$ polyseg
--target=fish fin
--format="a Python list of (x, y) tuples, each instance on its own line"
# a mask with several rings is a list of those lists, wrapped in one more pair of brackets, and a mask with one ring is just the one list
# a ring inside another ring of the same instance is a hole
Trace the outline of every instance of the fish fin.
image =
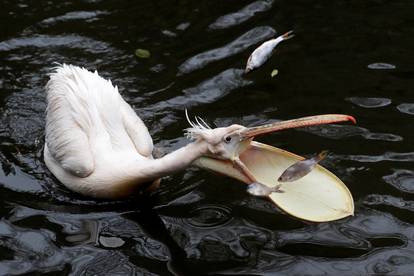
[(329, 153), (329, 151), (328, 150), (324, 150), (318, 154), (318, 160), (320, 161), (324, 159)]
[(244, 72), (244, 74), (246, 74), (253, 70), (253, 69), (250, 65), (251, 63), (252, 55), (250, 55), (247, 62)]
[(293, 30), (291, 30), (287, 32), (280, 36), (284, 39), (282, 40), (287, 40), (295, 36), (295, 34), (293, 34)]
[(279, 193), (283, 193), (285, 192), (281, 189), (282, 185), (283, 184), (278, 184), (280, 185), (275, 186), (272, 188), (272, 192)]

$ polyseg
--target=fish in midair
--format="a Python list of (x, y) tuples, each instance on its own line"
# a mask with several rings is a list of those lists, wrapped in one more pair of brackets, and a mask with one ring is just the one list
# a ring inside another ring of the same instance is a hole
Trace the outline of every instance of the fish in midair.
[(281, 42), (291, 38), (294, 36), (293, 31), (290, 31), (276, 38), (272, 39), (271, 39), (263, 43), (257, 48), (255, 49), (248, 59), (247, 64), (245, 69), (245, 73), (247, 73), (259, 67), (265, 63), (270, 57), (275, 47)]
[(297, 180), (303, 177), (312, 171), (320, 161), (324, 159), (328, 154), (328, 150), (324, 150), (326, 151), (323, 151), (317, 155), (311, 158), (299, 161), (287, 168), (281, 175), (278, 179), (278, 182), (292, 182)]
[(256, 182), (252, 182), (254, 183), (249, 184), (247, 188), (247, 192), (252, 195), (255, 196), (263, 197), (268, 196), (272, 193), (275, 192), (279, 193), (283, 193), (283, 191), (279, 189), (281, 185), (278, 185), (274, 187), (269, 187), (263, 184)]

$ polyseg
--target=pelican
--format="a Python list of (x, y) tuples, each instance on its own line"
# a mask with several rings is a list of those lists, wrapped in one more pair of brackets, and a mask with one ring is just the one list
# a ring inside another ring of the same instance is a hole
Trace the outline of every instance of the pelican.
[[(151, 188), (156, 188), (160, 178), (175, 173), (193, 165), (238, 179), (246, 183), (259, 182), (269, 186), (278, 185), (277, 178), (284, 168), (302, 158), (288, 152), (253, 141), (254, 137), (281, 130), (316, 125), (349, 121), (355, 122), (354, 118), (348, 115), (334, 114), (312, 116), (253, 127), (246, 127), (235, 124), (225, 127), (210, 128), (199, 116), (192, 121), (185, 112), (189, 125), (185, 132), (191, 143), (158, 159), (153, 158), (153, 142), (146, 126), (120, 94), (117, 87), (94, 72), (76, 66), (63, 64), (54, 69), (45, 88), (47, 100), (44, 157), (45, 164), (55, 177), (69, 189), (86, 196), (111, 199), (126, 197), (148, 187), (148, 183), (152, 183)], [(283, 193), (273, 193), (270, 198), (283, 210), (294, 216), (313, 221), (323, 221), (335, 219), (353, 214), (353, 202), (349, 192), (343, 183), (326, 169), (320, 167), (302, 180), (282, 187)], [(302, 194), (317, 198), (305, 200), (298, 195)], [(309, 212), (309, 206), (303, 203), (307, 202), (317, 210)], [(322, 196), (329, 193), (332, 200)], [(309, 187), (314, 191), (310, 192)]]

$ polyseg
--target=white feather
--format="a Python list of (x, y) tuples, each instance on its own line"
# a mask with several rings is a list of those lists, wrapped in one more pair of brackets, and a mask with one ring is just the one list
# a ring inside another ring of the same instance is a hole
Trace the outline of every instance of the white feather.
[[(153, 143), (150, 134), (142, 121), (120, 95), (117, 88), (113, 86), (111, 82), (100, 77), (96, 71), (93, 73), (83, 68), (64, 64), (54, 68), (54, 72), (50, 74), (50, 79), (46, 86), (47, 101), (45, 161), (57, 177), (60, 175), (64, 178), (62, 182), (71, 188), (76, 184), (76, 177), (85, 178), (97, 171), (97, 164), (102, 168), (102, 163), (123, 158), (123, 163), (133, 156), (139, 156), (152, 158)], [(85, 188), (78, 185), (75, 189), (86, 194)], [(112, 167), (116, 171), (117, 165)]]
[(191, 128), (188, 128), (184, 129), (185, 136), (189, 139), (191, 140), (195, 140), (204, 139), (209, 135), (211, 135), (211, 127), (206, 124), (204, 120), (200, 117), (196, 116), (195, 119), (196, 123), (192, 122), (189, 118), (188, 112), (185, 108), (185, 113), (187, 121), (190, 124)]

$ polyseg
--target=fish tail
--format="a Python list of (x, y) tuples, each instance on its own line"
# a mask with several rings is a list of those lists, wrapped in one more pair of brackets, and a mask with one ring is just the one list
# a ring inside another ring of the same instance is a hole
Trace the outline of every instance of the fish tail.
[(328, 150), (324, 150), (318, 154), (317, 159), (320, 161), (324, 159), (329, 153), (329, 151)]
[(287, 32), (280, 36), (284, 39), (282, 40), (287, 40), (295, 36), (295, 34), (293, 34), (293, 30), (291, 30)]

